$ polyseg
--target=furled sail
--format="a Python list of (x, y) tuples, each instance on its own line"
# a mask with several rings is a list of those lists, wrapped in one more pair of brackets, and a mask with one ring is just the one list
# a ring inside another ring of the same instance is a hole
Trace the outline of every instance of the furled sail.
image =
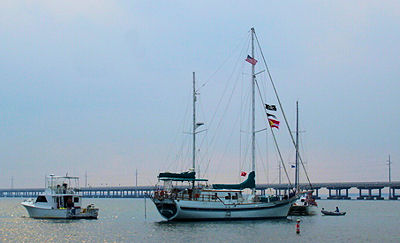
[(237, 189), (241, 190), (247, 188), (255, 188), (255, 172), (253, 171), (251, 172), (250, 172), (247, 179), (243, 182), (239, 184), (214, 184), (212, 185), (213, 189)]
[(173, 178), (190, 179), (195, 179), (195, 172), (190, 172), (176, 173), (164, 172), (159, 174), (158, 178)]

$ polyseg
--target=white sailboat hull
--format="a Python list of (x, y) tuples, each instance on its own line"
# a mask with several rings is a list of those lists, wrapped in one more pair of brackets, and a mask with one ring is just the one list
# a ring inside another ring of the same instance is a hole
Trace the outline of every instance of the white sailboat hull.
[[(290, 201), (275, 203), (258, 203), (238, 204), (226, 205), (220, 202), (189, 201), (185, 200), (169, 200), (165, 202), (154, 200), (154, 202), (161, 215), (168, 220), (228, 220), (251, 219), (283, 218), (286, 218), (289, 210), (292, 204)], [(165, 210), (162, 204), (168, 204), (168, 209)]]

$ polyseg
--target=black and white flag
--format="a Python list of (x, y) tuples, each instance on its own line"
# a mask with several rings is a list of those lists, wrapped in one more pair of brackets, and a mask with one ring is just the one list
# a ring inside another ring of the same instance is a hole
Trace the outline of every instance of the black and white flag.
[(271, 105), (265, 104), (265, 108), (268, 110), (275, 111), (277, 111), (276, 105)]

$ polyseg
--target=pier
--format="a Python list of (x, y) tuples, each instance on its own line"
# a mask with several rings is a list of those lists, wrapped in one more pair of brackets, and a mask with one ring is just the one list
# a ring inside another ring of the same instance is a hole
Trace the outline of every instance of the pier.
[[(400, 181), (396, 182), (353, 182), (331, 183), (313, 183), (311, 189), (310, 184), (300, 183), (300, 188), (303, 190), (308, 190), (313, 189), (313, 198), (320, 199), (319, 191), (324, 188), (329, 191), (327, 199), (342, 200), (358, 199), (359, 200), (383, 200), (382, 190), (386, 188), (390, 191), (390, 195), (386, 199), (397, 200), (400, 198)], [(155, 186), (116, 186), (114, 187), (84, 187), (80, 189), (83, 197), (94, 198), (143, 198), (151, 194), (156, 188)], [(22, 188), (18, 189), (0, 189), (0, 197), (36, 197), (45, 190), (42, 188)], [(266, 190), (270, 189), (274, 190), (275, 194), (284, 194), (289, 192), (289, 184), (256, 184), (256, 190), (264, 194)], [(351, 198), (349, 194), (349, 189), (359, 190), (358, 197)]]

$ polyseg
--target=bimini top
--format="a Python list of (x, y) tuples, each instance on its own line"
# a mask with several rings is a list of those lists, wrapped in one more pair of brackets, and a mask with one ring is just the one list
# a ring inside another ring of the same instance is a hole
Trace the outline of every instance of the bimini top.
[(56, 176), (53, 174), (48, 175), (50, 176), (46, 176), (45, 184), (45, 188), (47, 188), (53, 191), (57, 191), (59, 194), (61, 190), (65, 195), (66, 191), (71, 192), (79, 189), (79, 177), (65, 175), (67, 176)]
[(214, 184), (212, 185), (213, 189), (236, 189), (241, 190), (247, 188), (251, 188), (249, 189), (255, 188), (255, 172), (253, 171), (251, 172), (250, 172), (247, 179), (243, 182), (239, 184)]
[(164, 180), (181, 181), (209, 181), (206, 179), (196, 179), (195, 176), (195, 172), (190, 172), (175, 173), (165, 172), (159, 174), (158, 179), (160, 180)]

